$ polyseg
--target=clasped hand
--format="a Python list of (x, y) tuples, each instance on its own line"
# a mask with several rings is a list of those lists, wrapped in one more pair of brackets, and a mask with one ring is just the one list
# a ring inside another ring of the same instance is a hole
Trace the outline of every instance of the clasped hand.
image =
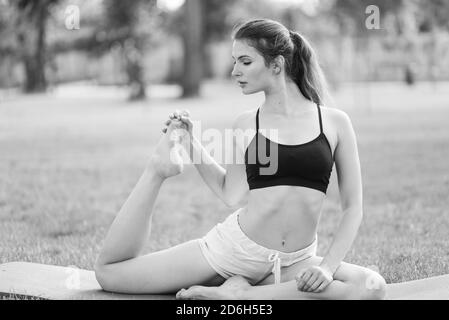
[(193, 126), (193, 124), (190, 118), (190, 114), (188, 110), (183, 110), (181, 111), (177, 109), (177, 110), (169, 115), (169, 119), (164, 123), (166, 127), (162, 129), (162, 132), (165, 133), (167, 132), (167, 128), (171, 123), (173, 121), (179, 121), (180, 123), (180, 128), (185, 129), (190, 134), (192, 134)]
[(331, 271), (327, 268), (323, 266), (312, 266), (302, 270), (297, 274), (295, 278), (298, 290), (306, 292), (315, 292), (317, 293), (323, 291), (333, 280), (333, 276)]

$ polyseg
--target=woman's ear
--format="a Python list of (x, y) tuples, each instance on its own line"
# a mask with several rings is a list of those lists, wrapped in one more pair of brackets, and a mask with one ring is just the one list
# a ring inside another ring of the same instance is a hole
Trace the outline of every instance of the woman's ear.
[(283, 56), (282, 55), (278, 55), (273, 61), (272, 64), (273, 72), (277, 75), (279, 75), (284, 68), (285, 64), (285, 60)]

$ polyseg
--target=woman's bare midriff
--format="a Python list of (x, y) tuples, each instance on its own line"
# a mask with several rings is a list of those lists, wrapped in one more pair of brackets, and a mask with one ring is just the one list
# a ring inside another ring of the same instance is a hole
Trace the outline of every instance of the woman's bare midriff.
[(264, 188), (251, 190), (247, 205), (242, 208), (239, 217), (239, 223), (242, 230), (250, 239), (262, 246), (284, 252), (293, 252), (306, 247), (312, 243), (315, 238), (321, 210), (325, 194), (317, 190), (303, 187), (291, 186), (275, 186)]

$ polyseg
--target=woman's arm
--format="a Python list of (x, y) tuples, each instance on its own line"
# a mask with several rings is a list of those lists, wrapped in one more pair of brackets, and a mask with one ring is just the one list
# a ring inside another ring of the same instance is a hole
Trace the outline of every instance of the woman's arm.
[(196, 137), (192, 136), (190, 140), (190, 150), (189, 155), (198, 172), (204, 181), (214, 193), (228, 205), (230, 204), (224, 193), (224, 188), (226, 177), (226, 169), (216, 162), (214, 158), (208, 153), (201, 143)]
[[(248, 185), (246, 181), (246, 174), (242, 151), (237, 145), (235, 136), (233, 136), (232, 150), (225, 149), (225, 152), (232, 152), (232, 155), (236, 155), (230, 163), (226, 163), (226, 167), (221, 166), (209, 153), (202, 145), (200, 141), (193, 134), (193, 124), (189, 117), (185, 115), (180, 118), (188, 126), (190, 152), (188, 152), (191, 160), (202, 178), (209, 187), (227, 206), (232, 207), (243, 204), (249, 191)], [(235, 132), (241, 117), (238, 117), (234, 122), (233, 129)], [(226, 145), (225, 141), (220, 142)], [(230, 157), (223, 157), (227, 160)]]
[(360, 164), (357, 146), (356, 137), (349, 117), (343, 111), (338, 111), (335, 115), (338, 132), (338, 140), (335, 152), (335, 161), (337, 173), (341, 204), (343, 212), (343, 218), (339, 226), (332, 243), (322, 261), (321, 265), (334, 273), (342, 261), (352, 245), (355, 239), (362, 220), (363, 213), (362, 192), (362, 184)]
[(362, 199), (362, 186), (360, 165), (355, 134), (350, 119), (344, 112), (338, 110), (334, 110), (332, 115), (337, 131), (337, 144), (335, 149), (334, 156), (338, 178), (341, 204), (343, 212), (343, 218), (339, 226), (332, 243), (318, 267), (313, 267), (301, 270), (296, 277), (298, 291), (321, 292), (332, 282), (333, 276), (343, 260), (353, 243), (357, 234), (363, 216)]

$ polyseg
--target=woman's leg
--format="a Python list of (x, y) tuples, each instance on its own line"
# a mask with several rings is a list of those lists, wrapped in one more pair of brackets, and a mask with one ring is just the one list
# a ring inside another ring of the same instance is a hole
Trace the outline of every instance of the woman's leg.
[(309, 259), (297, 263), (282, 270), (282, 283), (278, 285), (273, 285), (274, 279), (272, 274), (256, 286), (249, 289), (247, 293), (251, 299), (264, 296), (268, 299), (270, 296), (275, 299), (383, 299), (385, 296), (386, 283), (382, 276), (370, 269), (360, 266), (344, 262), (337, 269), (334, 275), (334, 280), (321, 292), (317, 293), (309, 292), (305, 292), (297, 290), (295, 276), (304, 268), (315, 265), (319, 265), (323, 258), (316, 256)]
[(149, 162), (148, 166), (114, 220), (107, 235), (102, 249), (95, 264), (95, 272), (97, 280), (104, 290), (127, 293), (170, 293), (175, 292), (181, 288), (195, 284), (216, 285), (221, 284), (224, 280), (209, 265), (203, 256), (197, 241), (191, 241), (169, 249), (141, 256), (139, 254), (150, 233), (153, 206), (160, 188), (164, 180), (169, 177), (178, 174), (182, 171), (182, 159), (174, 150), (175, 142), (171, 139), (173, 130), (179, 128), (173, 121), (166, 133), (159, 141)]
[(104, 265), (96, 268), (96, 276), (98, 281), (104, 290), (114, 292), (140, 294), (173, 294), (182, 288), (187, 288), (191, 286), (200, 284), (204, 286), (220, 286), (225, 280), (212, 269), (204, 257), (196, 239), (191, 241), (160, 251), (151, 253), (133, 258), (120, 262)]
[(191, 299), (195, 298), (204, 299), (255, 299), (266, 300), (279, 299), (283, 300), (294, 299), (302, 300), (305, 299), (383, 299), (385, 296), (385, 280), (377, 273), (367, 268), (343, 262), (334, 274), (334, 279), (322, 292), (316, 293), (299, 291), (296, 286), (295, 276), (304, 268), (311, 266), (320, 264), (322, 257), (313, 257), (297, 263), (291, 266), (282, 268), (282, 276), (281, 283), (277, 285), (273, 284), (275, 278), (272, 274), (263, 280), (256, 286), (250, 286), (246, 280), (242, 277), (236, 276), (229, 279), (220, 287), (210, 287), (194, 286), (188, 290), (184, 290), (178, 294), (178, 298)]

